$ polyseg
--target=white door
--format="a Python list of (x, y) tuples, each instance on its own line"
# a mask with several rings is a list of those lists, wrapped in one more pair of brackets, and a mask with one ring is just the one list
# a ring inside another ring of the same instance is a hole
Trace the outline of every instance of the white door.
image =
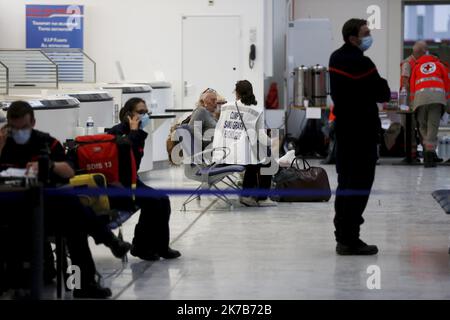
[(197, 102), (200, 95), (206, 88), (212, 88), (216, 90), (229, 101), (234, 101), (234, 97), (233, 93), (236, 81), (241, 80), (242, 73), (240, 56), (241, 48), (241, 26), (240, 17), (236, 16), (184, 16), (182, 23), (183, 29), (182, 60), (183, 108), (195, 108), (195, 103)]

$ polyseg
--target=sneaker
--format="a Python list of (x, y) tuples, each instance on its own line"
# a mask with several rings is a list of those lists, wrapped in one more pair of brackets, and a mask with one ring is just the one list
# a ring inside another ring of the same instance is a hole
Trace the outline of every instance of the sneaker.
[(113, 255), (117, 258), (122, 259), (130, 250), (132, 246), (131, 244), (118, 238), (119, 237), (114, 237), (114, 239), (107, 245), (110, 249)]
[(250, 197), (240, 197), (240, 203), (244, 205), (244, 206), (251, 207), (257, 207), (259, 206), (257, 201), (254, 198)]
[(175, 250), (174, 250), (169, 247), (166, 252), (160, 252), (159, 255), (161, 258), (168, 259), (175, 259), (181, 256), (181, 253), (179, 251)]
[(278, 204), (270, 199), (268, 197), (267, 199), (258, 201), (258, 206), (263, 207), (276, 207)]
[(142, 251), (137, 249), (135, 245), (132, 245), (130, 252), (132, 256), (139, 258), (143, 260), (150, 261), (158, 261), (160, 258), (160, 256), (156, 253), (149, 251)]
[(351, 255), (374, 255), (378, 253), (378, 249), (377, 246), (373, 245), (368, 245), (359, 239), (358, 242), (353, 245), (347, 245), (340, 243), (337, 244), (336, 249), (336, 253), (339, 255), (344, 255), (342, 256)]
[(87, 285), (82, 285), (81, 289), (74, 289), (73, 292), (73, 298), (90, 299), (104, 299), (108, 298), (112, 296), (112, 293), (110, 289), (106, 287), (102, 287), (99, 283), (95, 282), (92, 283)]

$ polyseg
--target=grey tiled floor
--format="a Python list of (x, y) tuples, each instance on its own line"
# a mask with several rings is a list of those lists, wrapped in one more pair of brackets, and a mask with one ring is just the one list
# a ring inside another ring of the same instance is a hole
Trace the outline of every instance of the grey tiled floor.
[[(379, 255), (372, 257), (341, 257), (336, 255), (332, 221), (334, 197), (329, 203), (315, 204), (300, 203), (292, 204), (279, 204), (277, 208), (243, 208), (238, 205), (231, 211), (219, 202), (211, 204), (214, 199), (205, 197), (189, 206), (187, 212), (179, 212), (184, 197), (172, 197), (172, 247), (181, 251), (183, 256), (175, 261), (143, 262), (133, 257), (124, 265), (112, 256), (104, 246), (92, 246), (98, 268), (105, 277), (105, 283), (111, 286), (115, 299), (450, 299), (450, 257), (448, 253), (450, 230), (450, 216), (445, 215), (430, 194), (435, 189), (450, 188), (450, 167), (440, 167), (436, 169), (383, 165), (378, 167), (374, 191), (365, 214), (366, 222), (362, 229), (362, 237), (367, 242), (377, 244), (380, 250)], [(194, 188), (196, 184), (186, 181), (180, 168), (153, 172), (148, 183), (154, 187), (177, 188)], [(372, 265), (380, 266), (381, 274), (381, 290), (369, 290), (366, 284), (368, 277), (367, 268)], [(126, 240), (131, 241), (137, 216), (124, 227)], [(325, 166), (334, 190), (336, 185), (335, 166)]]

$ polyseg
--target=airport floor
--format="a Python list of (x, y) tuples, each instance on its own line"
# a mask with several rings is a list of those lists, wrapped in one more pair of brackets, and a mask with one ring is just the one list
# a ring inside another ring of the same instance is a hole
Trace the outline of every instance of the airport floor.
[[(235, 196), (236, 206), (231, 212), (226, 206), (212, 198), (204, 197), (200, 202), (194, 201), (185, 213), (180, 211), (184, 196), (171, 196), (172, 206), (171, 230), (172, 234), (172, 247), (181, 251), (182, 258), (170, 261), (145, 262), (131, 256), (126, 264), (114, 258), (106, 247), (92, 245), (94, 257), (106, 284), (112, 288), (114, 299), (276, 299), (296, 300), (324, 299), (450, 299), (450, 257), (449, 253), (450, 219), (429, 194), (436, 189), (450, 188), (450, 167), (426, 169), (420, 166), (395, 166), (384, 164), (378, 166), (374, 189), (364, 216), (366, 221), (362, 229), (362, 238), (368, 243), (378, 245), (380, 252), (376, 257), (345, 257), (336, 255), (333, 233), (334, 197), (327, 203), (284, 203), (275, 208), (241, 208)], [(185, 179), (181, 168), (172, 168), (152, 172), (148, 184), (154, 187), (175, 188), (193, 188), (197, 185)], [(367, 285), (371, 265), (379, 267), (381, 289), (370, 290)], [(137, 215), (124, 226), (125, 239), (131, 241)], [(336, 187), (335, 166), (324, 166), (328, 172), (332, 189)], [(54, 291), (48, 291), (48, 298), (54, 298)]]

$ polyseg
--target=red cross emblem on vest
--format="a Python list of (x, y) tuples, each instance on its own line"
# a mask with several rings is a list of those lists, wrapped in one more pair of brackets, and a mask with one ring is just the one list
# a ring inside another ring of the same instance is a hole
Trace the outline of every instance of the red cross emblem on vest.
[(431, 62), (430, 63), (426, 63), (421, 66), (421, 72), (424, 74), (431, 74), (435, 72), (437, 68), (435, 63)]

